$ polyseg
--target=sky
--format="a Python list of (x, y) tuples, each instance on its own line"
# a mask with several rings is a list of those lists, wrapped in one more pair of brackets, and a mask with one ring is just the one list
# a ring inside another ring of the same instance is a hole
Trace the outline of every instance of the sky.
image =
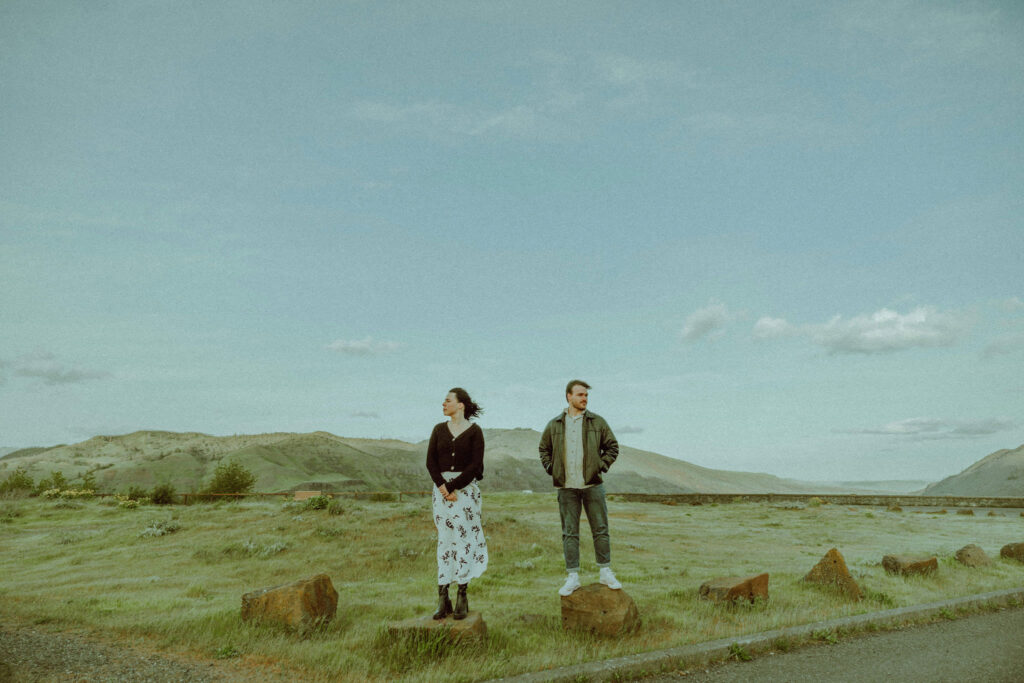
[(574, 377), (590, 383), (590, 409), (606, 418), (622, 443), (713, 468), (763, 472), (807, 480), (942, 479), (996, 450), (1024, 444), (1024, 5), (1019, 2), (435, 2), (217, 2), (4, 0), (0, 10), (0, 447), (51, 445), (146, 429), (229, 434), (324, 431), (351, 437), (426, 439), (450, 387), (463, 386), (483, 408), (482, 427), (540, 429), (565, 406), (564, 384)]

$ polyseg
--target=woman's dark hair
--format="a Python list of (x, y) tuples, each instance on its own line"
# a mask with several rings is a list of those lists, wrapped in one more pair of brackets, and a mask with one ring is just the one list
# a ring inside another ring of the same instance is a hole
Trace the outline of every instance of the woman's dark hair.
[(467, 420), (483, 413), (483, 408), (472, 400), (466, 390), (456, 386), (448, 391), (456, 396), (457, 401), (464, 405), (464, 415)]

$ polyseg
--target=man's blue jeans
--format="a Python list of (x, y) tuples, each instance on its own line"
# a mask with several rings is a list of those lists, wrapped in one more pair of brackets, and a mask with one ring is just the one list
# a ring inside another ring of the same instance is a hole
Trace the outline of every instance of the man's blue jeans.
[(562, 488), (557, 491), (562, 528), (563, 549), (567, 571), (578, 572), (580, 567), (579, 546), (579, 529), (581, 509), (585, 509), (593, 538), (597, 567), (610, 567), (610, 543), (605, 492), (603, 484), (590, 487), (582, 489)]

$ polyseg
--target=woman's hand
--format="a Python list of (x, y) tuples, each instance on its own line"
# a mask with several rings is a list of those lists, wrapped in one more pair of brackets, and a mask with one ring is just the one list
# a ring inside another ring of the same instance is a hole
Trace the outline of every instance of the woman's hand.
[(445, 498), (446, 500), (450, 502), (455, 502), (457, 499), (457, 495), (455, 491), (451, 491)]
[(445, 484), (439, 487), (439, 491), (442, 496), (446, 501), (453, 502), (457, 501), (457, 497), (454, 491), (449, 492)]

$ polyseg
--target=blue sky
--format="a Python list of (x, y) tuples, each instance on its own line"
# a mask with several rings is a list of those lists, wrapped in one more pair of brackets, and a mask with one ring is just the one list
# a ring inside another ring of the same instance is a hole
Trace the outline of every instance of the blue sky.
[(1024, 6), (1016, 2), (539, 3), (435, 2), (10, 2), (0, 9), (0, 446), (46, 445), (144, 429), (233, 433), (324, 430), (347, 436), (426, 438), (450, 386), (465, 386), (484, 407), (483, 427), (541, 427), (564, 406), (564, 382), (578, 376), (592, 383), (591, 403), (626, 443), (707, 466), (810, 479), (940, 479), (993, 451), (1024, 444)]

